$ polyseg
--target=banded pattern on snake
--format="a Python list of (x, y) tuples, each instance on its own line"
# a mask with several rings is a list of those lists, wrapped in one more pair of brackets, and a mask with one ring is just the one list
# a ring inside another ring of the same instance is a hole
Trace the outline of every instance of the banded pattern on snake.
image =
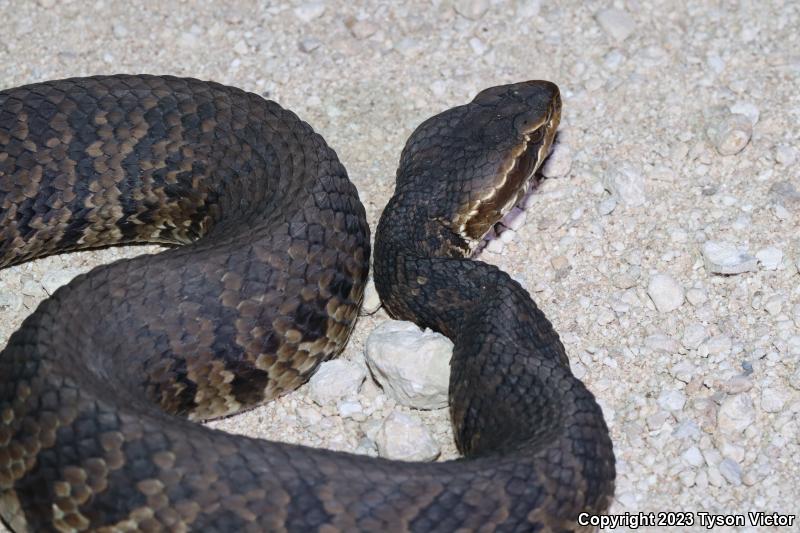
[(368, 272), (370, 250), (365, 211), (333, 150), (294, 114), (251, 93), (213, 83), (165, 76), (119, 75), (44, 82), (0, 92), (0, 269), (54, 253), (125, 243), (156, 242), (183, 246), (98, 267), (55, 292), (15, 332), (0, 355), (0, 517), (15, 531), (563, 531), (576, 529), (579, 512), (605, 512), (613, 495), (614, 459), (609, 433), (593, 396), (572, 374), (558, 335), (524, 289), (498, 268), (465, 258), (483, 235), (520, 197), (548, 153), (561, 113), (557, 86), (536, 81), (486, 89), (471, 102), (426, 120), (411, 136), (401, 156), (396, 189), (378, 224), (374, 261), (376, 287), (389, 314), (443, 332), (454, 340), (450, 387), (451, 415), (462, 460), (430, 464), (396, 462), (229, 435), (192, 422), (231, 414), (269, 400), (304, 383), (321, 362), (340, 353), (352, 329)]

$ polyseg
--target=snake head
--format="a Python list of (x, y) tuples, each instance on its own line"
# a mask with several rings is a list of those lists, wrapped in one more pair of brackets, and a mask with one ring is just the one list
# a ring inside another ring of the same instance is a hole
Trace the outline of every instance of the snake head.
[(462, 129), (471, 133), (468, 144), (472, 150), (481, 154), (480, 164), (475, 166), (468, 188), (469, 194), (462, 198), (454, 220), (453, 229), (471, 244), (476, 245), (494, 224), (498, 221), (516, 204), (532, 182), (536, 172), (549, 153), (560, 119), (561, 101), (558, 86), (548, 81), (536, 80), (489, 88), (479, 93), (467, 107)]

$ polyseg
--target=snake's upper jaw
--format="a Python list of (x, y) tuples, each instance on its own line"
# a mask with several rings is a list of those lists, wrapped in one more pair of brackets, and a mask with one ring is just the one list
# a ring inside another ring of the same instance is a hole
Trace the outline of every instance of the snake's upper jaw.
[(549, 82), (532, 81), (506, 86), (493, 88), (478, 95), (474, 101), (493, 103), (500, 108), (506, 107), (517, 112), (512, 126), (518, 139), (508, 147), (498, 170), (492, 179), (486, 182), (487, 186), (483, 195), (474, 199), (470, 204), (461, 210), (462, 215), (458, 218), (457, 231), (467, 242), (472, 251), (493, 225), (503, 217), (525, 194), (550, 150), (560, 121), (561, 101), (558, 87)]

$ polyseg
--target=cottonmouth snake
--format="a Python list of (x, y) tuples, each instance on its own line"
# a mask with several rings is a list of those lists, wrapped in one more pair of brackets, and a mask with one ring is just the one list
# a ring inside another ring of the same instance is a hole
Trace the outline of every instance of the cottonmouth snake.
[(593, 397), (571, 373), (560, 339), (524, 289), (498, 268), (464, 258), (495, 221), (513, 205), (548, 152), (561, 113), (558, 89), (550, 82), (527, 82), (484, 90), (472, 102), (428, 119), (411, 135), (401, 157), (395, 192), (378, 225), (374, 262), (376, 286), (389, 313), (442, 332), (455, 341), (450, 384), (451, 415), (462, 460), (430, 464), (396, 462), (228, 435), (191, 422), (239, 412), (301, 385), (321, 362), (340, 352), (355, 321), (368, 271), (369, 233), (362, 204), (333, 150), (294, 114), (255, 95), (218, 84), (164, 76), (124, 75), (45, 82), (0, 92), (0, 268), (59, 252), (124, 243), (152, 242), (185, 245), (96, 268), (56, 291), (14, 333), (0, 356), (0, 515), (14, 531), (558, 531), (576, 529), (579, 512), (605, 512), (613, 495), (614, 459), (606, 424)]

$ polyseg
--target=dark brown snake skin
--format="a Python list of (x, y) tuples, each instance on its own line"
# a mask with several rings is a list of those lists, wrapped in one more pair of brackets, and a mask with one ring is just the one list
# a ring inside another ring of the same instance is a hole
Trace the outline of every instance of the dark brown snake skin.
[(550, 82), (527, 82), (484, 90), (471, 102), (427, 120), (410, 137), (401, 157), (396, 189), (378, 225), (374, 261), (376, 286), (390, 314), (443, 332), (455, 341), (450, 384), (451, 415), (462, 460), (429, 464), (396, 462), (229, 435), (192, 422), (239, 412), (301, 385), (321, 362), (339, 353), (353, 327), (368, 271), (369, 231), (361, 202), (335, 154), (309, 126), (271, 101), (219, 84), (163, 76), (125, 75), (45, 82), (0, 92), (0, 268), (63, 251), (137, 242), (184, 244), (161, 253), (103, 265), (54, 292), (15, 332), (0, 355), (0, 516), (13, 531), (321, 531), (561, 531), (577, 529), (580, 512), (605, 512), (614, 491), (614, 457), (608, 431), (592, 394), (573, 376), (557, 334), (523, 288), (498, 268), (464, 258), (490, 226), (515, 203), (548, 152), (561, 113), (558, 89)]

